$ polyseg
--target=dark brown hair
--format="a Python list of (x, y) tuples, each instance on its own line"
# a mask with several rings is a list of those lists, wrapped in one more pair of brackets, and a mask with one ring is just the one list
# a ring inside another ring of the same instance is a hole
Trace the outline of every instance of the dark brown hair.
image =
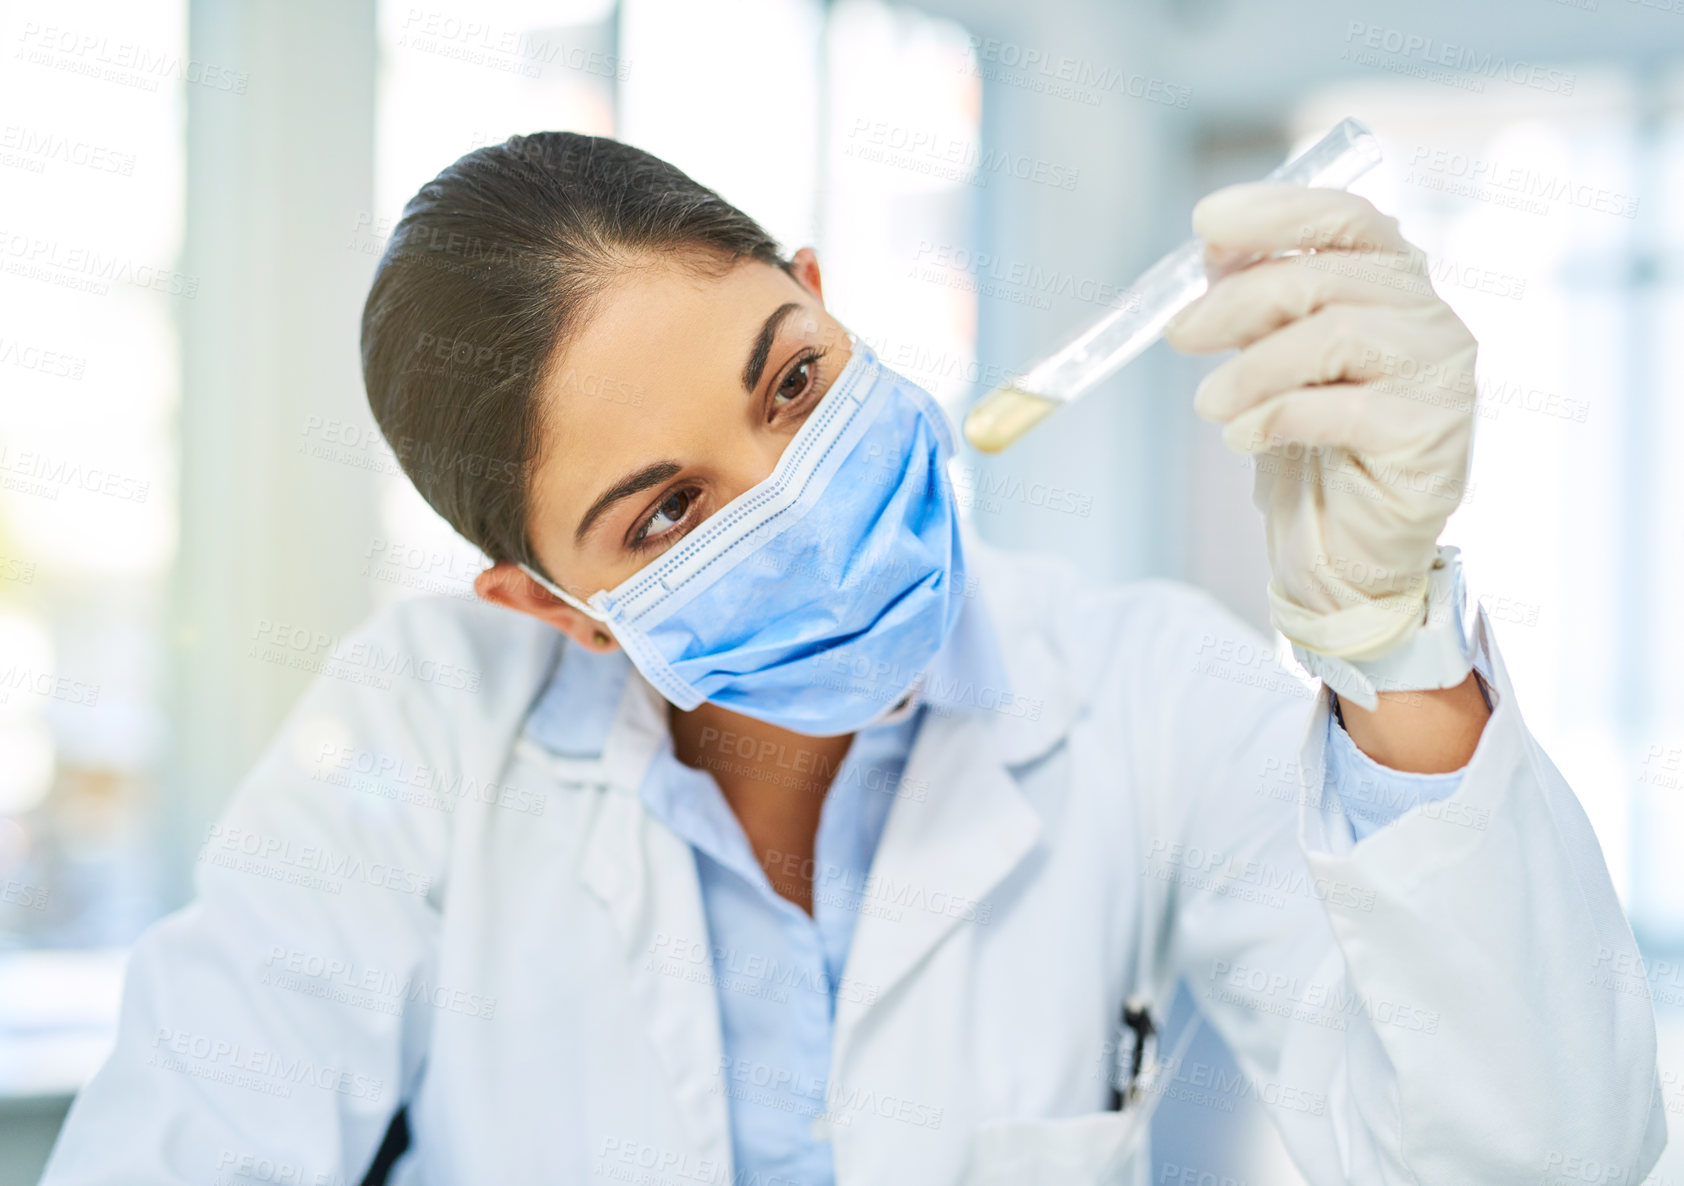
[(748, 256), (785, 268), (776, 243), (754, 220), (673, 166), (643, 151), (610, 139), (544, 131), (467, 153), (420, 189), (406, 206), (377, 267), (363, 313), (361, 339), (363, 375), (372, 414), (407, 475), (429, 505), (494, 562), (523, 562), (541, 571), (528, 536), (527, 479), (538, 463), (542, 424), (536, 391), (563, 347), (589, 316), (592, 300), (623, 270), (655, 255), (714, 270)]

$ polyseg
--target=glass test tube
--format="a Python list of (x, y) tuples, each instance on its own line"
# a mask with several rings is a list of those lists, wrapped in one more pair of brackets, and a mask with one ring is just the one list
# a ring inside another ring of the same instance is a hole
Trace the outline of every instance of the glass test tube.
[[(1127, 303), (1105, 315), (1060, 348), (1033, 365), (1014, 382), (994, 389), (973, 407), (963, 423), (967, 442), (982, 452), (996, 453), (1011, 445), (1058, 407), (1075, 399), (1129, 362), (1156, 340), (1174, 317), (1209, 289), (1203, 242), (1194, 236), (1158, 261), (1131, 285)], [(1362, 122), (1348, 117), (1302, 154), (1268, 174), (1266, 180), (1320, 187), (1345, 188), (1382, 159), (1377, 138)]]

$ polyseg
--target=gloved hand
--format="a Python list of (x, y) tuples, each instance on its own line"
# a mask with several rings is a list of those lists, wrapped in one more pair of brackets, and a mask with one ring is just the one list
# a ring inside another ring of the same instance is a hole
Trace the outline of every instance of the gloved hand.
[[(1272, 622), (1286, 637), (1315, 652), (1350, 659), (1375, 658), (1407, 642), (1420, 625), (1437, 538), (1463, 493), (1471, 451), (1476, 340), (1428, 282), (1425, 254), (1399, 236), (1397, 223), (1362, 198), (1336, 190), (1257, 182), (1219, 190), (1196, 205), (1192, 222), (1220, 279), (1165, 332), (1172, 346), (1192, 354), (1240, 348), (1200, 384), (1194, 406), (1202, 417), (1222, 424), (1225, 444), (1255, 457), (1254, 501), (1266, 517)], [(1221, 274), (1222, 267), (1287, 251), (1306, 253), (1272, 258)]]

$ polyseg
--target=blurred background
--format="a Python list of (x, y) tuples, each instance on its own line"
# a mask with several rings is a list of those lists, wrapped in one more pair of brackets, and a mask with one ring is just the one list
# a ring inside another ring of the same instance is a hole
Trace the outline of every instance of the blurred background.
[[(1684, 873), (1684, 615), (1684, 331), (1684, 0), (1302, 0), (1263, 6), (1232, 0), (932, 0), (912, 6), (871, 0), (22, 0), (0, 6), (0, 1186), (34, 1181), (68, 1100), (109, 1043), (124, 949), (149, 922), (185, 901), (203, 831), (333, 645), (382, 603), (423, 594), (466, 597), (481, 562), (412, 493), (364, 406), (356, 350), (360, 309), (375, 262), (406, 198), (457, 155), (520, 131), (564, 129), (615, 136), (666, 157), (761, 220), (788, 249), (815, 244), (837, 315), (956, 412), (1112, 303), (1139, 269), (1187, 235), (1191, 204), (1215, 186), (1259, 176), (1347, 114), (1375, 128), (1388, 160), (1358, 185), (1432, 255), (1434, 284), (1480, 337), (1482, 397), (1471, 495), (1448, 530), (1496, 627), (1531, 727), (1580, 794), (1650, 962), (1670, 1120), (1684, 1128)], [(1160, 347), (999, 459), (962, 456), (958, 482), (981, 533), (1003, 544), (1060, 551), (1102, 580), (1167, 574), (1205, 586), (1265, 629), (1265, 558), (1248, 469), (1190, 409), (1204, 367)], [(1159, 1181), (1297, 1182), (1254, 1102), (1215, 1108), (1168, 1097), (1155, 1120)], [(318, 641), (283, 660), (260, 641), (284, 624)], [(1684, 1184), (1684, 1150), (1672, 1150), (1650, 1181)], [(1188, 1059), (1226, 1057), (1206, 1030)]]

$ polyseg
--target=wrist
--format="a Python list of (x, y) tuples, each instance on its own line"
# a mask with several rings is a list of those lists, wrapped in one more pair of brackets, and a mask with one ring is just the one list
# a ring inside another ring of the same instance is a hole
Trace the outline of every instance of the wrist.
[(1341, 700), (1341, 723), (1354, 745), (1375, 762), (1397, 772), (1424, 774), (1450, 773), (1464, 768), (1473, 755), (1491, 712), (1477, 674), (1471, 671), (1460, 685), (1450, 688), (1378, 693), (1376, 707), (1372, 710)]
[(1440, 547), (1426, 582), (1426, 591), (1417, 606), (1406, 606), (1411, 619), (1399, 634), (1399, 641), (1381, 654), (1350, 659), (1315, 652), (1294, 641), (1292, 650), (1300, 663), (1346, 701), (1371, 712), (1377, 709), (1379, 694), (1391, 692), (1430, 692), (1459, 688), (1473, 670), (1472, 649), (1465, 624), (1466, 600), (1458, 548)]

